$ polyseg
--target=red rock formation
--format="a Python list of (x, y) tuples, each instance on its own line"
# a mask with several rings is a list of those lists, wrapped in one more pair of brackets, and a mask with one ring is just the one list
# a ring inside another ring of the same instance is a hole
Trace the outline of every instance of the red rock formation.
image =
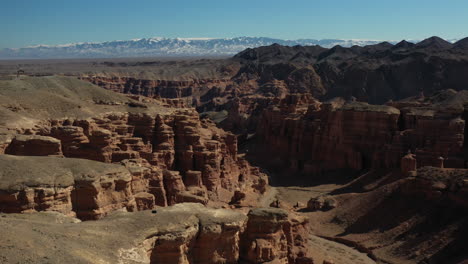
[[(270, 212), (273, 216), (278, 215), (274, 220), (259, 219), (258, 209), (247, 216), (239, 211), (208, 208), (199, 204), (186, 203), (158, 209), (156, 214), (150, 211), (129, 213), (119, 212), (98, 221), (80, 222), (62, 215), (49, 213), (33, 214), (27, 216), (16, 214), (0, 217), (0, 225), (5, 228), (2, 230), (3, 246), (11, 248), (2, 255), (7, 262), (24, 263), (31, 255), (24, 254), (30, 247), (34, 247), (36, 251), (47, 252), (51, 247), (63, 253), (58, 259), (50, 255), (47, 260), (54, 263), (66, 258), (78, 263), (90, 261), (89, 256), (96, 256), (110, 263), (160, 263), (203, 264), (244, 263), (248, 256), (244, 255), (243, 244), (263, 240), (285, 246), (285, 248), (272, 248), (280, 251), (269, 256), (270, 263), (309, 264), (313, 263), (311, 258), (302, 254), (303, 250), (301, 246), (305, 244), (307, 237), (302, 234), (305, 222), (297, 220), (283, 212)], [(252, 221), (267, 224), (269, 228), (252, 226)], [(247, 228), (263, 229), (255, 234), (247, 234)], [(68, 249), (75, 248), (80, 244), (79, 251)], [(69, 240), (69, 235), (75, 238)]]
[[(195, 202), (206, 204), (209, 200), (226, 204), (231, 202), (236, 190), (249, 194), (237, 204), (252, 205), (265, 190), (267, 178), (255, 168), (251, 168), (245, 160), (238, 158), (236, 137), (219, 129), (209, 120), (200, 120), (194, 109), (178, 110), (174, 114), (153, 116), (143, 113), (112, 113), (86, 120), (52, 120), (49, 125), (44, 125), (31, 132), (43, 135), (17, 136), (39, 139), (45, 139), (40, 142), (56, 142), (55, 148), (37, 148), (36, 141), (28, 140), (20, 146), (32, 144), (33, 148), (18, 147), (18, 140), (14, 140), (7, 148), (7, 153), (27, 155), (57, 155), (62, 148), (64, 157), (89, 159), (109, 163), (123, 162), (132, 173), (131, 190), (132, 194), (147, 193), (154, 195), (155, 204), (163, 206), (183, 202)], [(92, 199), (91, 193), (104, 190), (91, 190), (85, 195), (88, 199)]]
[[(164, 219), (168, 213), (192, 213), (182, 222), (182, 226), (169, 225), (161, 234), (155, 234), (149, 243), (153, 245), (151, 261), (157, 263), (245, 263), (266, 263), (264, 262), (291, 264), (313, 264), (313, 260), (308, 254), (306, 246), (308, 239), (307, 221), (305, 219), (289, 216), (287, 212), (280, 209), (254, 209), (249, 212), (247, 217), (236, 212), (225, 210), (219, 210), (215, 214), (214, 210), (189, 204), (179, 204), (162, 213), (159, 217)], [(180, 222), (179, 218), (175, 217), (173, 221)], [(211, 216), (214, 212), (216, 217)]]
[(125, 208), (130, 211), (137, 210), (136, 206), (135, 199), (131, 190), (131, 176), (127, 171), (124, 177), (120, 178), (113, 175), (105, 175), (104, 177), (100, 176), (100, 182), (96, 182), (96, 179), (83, 178), (79, 179), (75, 179), (74, 190), (72, 194), (74, 209), (78, 218), (86, 220), (91, 219), (97, 219), (102, 217), (109, 213), (118, 209)]
[(141, 192), (134, 195), (137, 208), (139, 211), (153, 209), (155, 205), (155, 196), (149, 193), (143, 192)]
[(131, 188), (131, 174), (122, 166), (78, 159), (70, 159), (51, 157), (31, 157), (4, 155), (0, 155), (0, 163), (3, 169), (0, 173), (0, 211), (10, 213), (45, 211), (57, 211), (67, 215), (77, 216), (78, 218), (87, 220), (100, 218), (115, 210), (123, 208), (132, 211), (136, 209), (135, 200)]
[(203, 174), (199, 171), (194, 171), (188, 170), (187, 172), (186, 170), (185, 182), (186, 186), (189, 186), (202, 187), (202, 180), (201, 175)]
[(146, 80), (129, 77), (115, 77), (93, 76), (83, 76), (79, 78), (88, 81), (99, 86), (116, 92), (147, 96), (148, 97), (177, 98), (192, 96), (199, 96), (213, 88), (224, 88), (233, 81), (229, 80), (203, 79), (198, 80), (184, 81), (151, 80)]
[(151, 236), (146, 243), (150, 245), (151, 259), (151, 263), (214, 263), (238, 263), (239, 257), (239, 251), (240, 235), (244, 228), (247, 217), (243, 214), (229, 210), (213, 210), (197, 204), (180, 204), (160, 210), (155, 216), (159, 220), (155, 223), (164, 222), (156, 233)]
[(372, 106), (360, 103), (353, 103), (345, 104), (344, 101), (336, 100), (318, 106), (317, 102), (305, 103), (288, 97), (281, 102), (281, 108), (270, 108), (264, 112), (258, 131), (259, 137), (268, 149), (273, 150), (278, 153), (282, 153), (281, 157), (289, 163), (285, 165), (293, 172), (318, 173), (324, 171), (344, 168), (358, 170), (369, 167), (374, 160), (373, 155), (381, 150), (383, 146), (391, 140), (394, 133), (398, 130), (397, 123), (399, 113), (397, 109), (389, 107)]
[(171, 108), (186, 108), (191, 106), (192, 104), (191, 100), (190, 99), (190, 103), (186, 100), (179, 98), (170, 99), (172, 98), (160, 98), (159, 100), (164, 103), (164, 106)]
[(251, 210), (248, 215), (248, 219), (246, 229), (241, 237), (240, 246), (241, 259), (247, 263), (265, 263), (269, 262), (282, 263), (308, 263), (313, 264), (313, 260), (307, 256), (307, 250), (306, 243), (308, 239), (307, 222), (305, 219), (295, 218), (290, 218), (287, 212), (281, 209), (265, 208)]
[(211, 111), (220, 111), (225, 110), (229, 112), (228, 118), (223, 123), (223, 127), (231, 131), (240, 131), (245, 132), (246, 129), (252, 131), (256, 126), (260, 117), (262, 109), (267, 106), (290, 93), (301, 93), (318, 95), (323, 95), (325, 91), (320, 77), (312, 66), (300, 66), (288, 63), (282, 63), (275, 65), (263, 65), (258, 68), (254, 67), (247, 67), (238, 72), (234, 77), (234, 71), (229, 79), (195, 79), (188, 81), (146, 80), (130, 77), (80, 76), (79, 78), (90, 82), (106, 89), (126, 94), (141, 95), (153, 98), (160, 98), (169, 107), (179, 106), (177, 107), (195, 106), (200, 112)]
[(55, 138), (51, 137), (42, 136), (34, 135), (16, 135), (5, 150), (5, 154), (19, 155), (34, 156), (62, 155), (61, 145), (61, 141)]
[(163, 173), (159, 168), (151, 166), (146, 160), (142, 159), (135, 160), (123, 160), (121, 163), (128, 169), (132, 176), (132, 192), (136, 195), (143, 192), (142, 196), (148, 197), (148, 193), (153, 196), (154, 204), (160, 206), (167, 206), (167, 200), (166, 191), (164, 187), (163, 178)]
[(173, 171), (165, 170), (163, 176), (164, 174), (164, 185), (166, 190), (168, 201), (168, 205), (173, 205), (179, 202), (183, 202), (180, 199), (180, 194), (184, 192), (185, 192), (185, 186), (182, 180), (182, 178), (179, 172), (177, 171)]
[[(324, 171), (340, 169), (362, 170), (368, 168), (399, 168), (401, 157), (410, 149), (415, 155), (418, 167), (431, 165), (439, 167), (443, 166), (463, 168), (466, 162), (463, 152), (465, 130), (465, 120), (461, 119), (463, 108), (449, 107), (452, 99), (441, 102), (441, 107), (426, 108), (428, 106), (398, 109), (388, 106), (380, 106), (351, 101), (347, 102), (341, 99), (336, 99), (321, 104), (315, 101), (302, 101), (290, 95), (281, 101), (278, 107), (270, 107), (264, 112), (258, 128), (258, 137), (267, 151), (277, 153), (278, 158), (270, 162), (274, 164), (286, 160), (281, 164), (292, 172), (319, 174)], [(402, 167), (407, 172), (406, 164)]]
[(72, 208), (71, 195), (73, 188), (72, 186), (57, 188), (53, 188), (46, 186), (37, 187), (16, 189), (0, 190), (0, 212), (9, 213), (24, 213), (40, 211), (57, 211), (69, 216), (76, 216), (76, 214)]

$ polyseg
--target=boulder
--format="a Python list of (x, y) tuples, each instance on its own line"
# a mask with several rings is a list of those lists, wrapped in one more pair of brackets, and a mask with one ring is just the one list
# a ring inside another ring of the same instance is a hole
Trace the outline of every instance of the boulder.
[(323, 196), (315, 197), (310, 199), (307, 204), (307, 209), (311, 211), (324, 211), (333, 209), (337, 207), (338, 203), (333, 197), (326, 195)]

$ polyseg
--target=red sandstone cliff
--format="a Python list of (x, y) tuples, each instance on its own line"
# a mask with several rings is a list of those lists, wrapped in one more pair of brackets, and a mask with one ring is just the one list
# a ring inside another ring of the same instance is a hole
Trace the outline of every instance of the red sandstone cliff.
[[(6, 249), (2, 249), (1, 253), (3, 261), (23, 263), (31, 259), (38, 260), (40, 252), (50, 252), (50, 248), (54, 249), (54, 254), (47, 254), (47, 262), (59, 263), (66, 259), (74, 263), (90, 263), (99, 255), (99, 261), (105, 261), (109, 263), (168, 263), (191, 264), (258, 263), (264, 259), (272, 263), (297, 264), (313, 264), (310, 252), (306, 251), (308, 222), (280, 209), (253, 209), (246, 215), (240, 212), (232, 210), (207, 208), (199, 204), (185, 203), (158, 209), (156, 214), (149, 211), (128, 213), (119, 212), (98, 221), (80, 222), (59, 214), (45, 213), (27, 214), (12, 214), (0, 216), (0, 223), (5, 229), (2, 233)], [(34, 252), (29, 248), (34, 247)]]
[[(130, 210), (151, 208), (185, 202), (208, 204), (217, 207), (254, 206), (266, 189), (268, 177), (237, 154), (237, 139), (233, 134), (218, 128), (209, 119), (200, 119), (198, 114), (193, 108), (180, 108), (178, 102), (141, 98), (130, 99), (126, 96), (108, 91), (73, 78), (55, 77), (17, 79), (18, 84), (27, 86), (31, 95), (25, 97), (16, 93), (15, 87), (8, 87), (0, 92), (11, 102), (21, 102), (24, 107), (12, 113), (2, 102), (0, 109), (9, 118), (0, 122), (1, 135), (0, 144), (2, 153), (18, 156), (40, 156), (76, 158), (123, 165), (122, 170), (127, 171), (124, 182), (117, 174), (91, 173), (94, 180), (77, 178), (65, 185), (64, 194), (56, 197), (48, 191), (46, 197), (51, 203), (66, 204), (66, 209), (57, 209), (70, 214), (70, 200), (80, 200), (79, 205), (73, 205), (72, 211), (83, 219), (100, 218), (111, 211), (123, 208)], [(33, 188), (47, 188), (54, 186), (54, 182), (38, 183), (31, 184), (22, 183), (11, 190), (6, 186), (3, 190), (7, 195), (6, 200), (19, 206), (15, 210), (13, 205), (2, 211), (22, 212), (31, 209), (35, 211), (54, 210), (54, 206), (41, 206), (41, 194)], [(28, 175), (34, 173), (32, 168)], [(5, 180), (9, 177), (6, 171)], [(70, 177), (68, 172), (63, 176)]]
[(452, 101), (456, 99), (462, 102), (466, 99), (467, 92), (460, 92), (451, 95), (450, 97), (432, 105), (421, 105), (409, 107), (393, 104), (397, 107), (383, 105), (379, 106), (360, 102), (348, 101), (338, 98), (327, 102), (321, 103), (304, 95), (289, 95), (276, 106), (272, 106), (265, 110), (258, 126), (257, 134), (260, 146), (278, 157), (270, 163), (284, 162), (282, 166), (292, 172), (319, 174), (320, 172), (342, 169), (360, 170), (374, 168), (399, 168), (400, 160), (409, 150), (414, 153), (418, 166), (428, 166), (464, 168), (468, 160), (466, 154), (464, 108)]
[[(252, 167), (243, 159), (238, 157), (236, 136), (217, 128), (208, 119), (200, 120), (197, 113), (187, 108), (172, 115), (155, 117), (145, 114), (114, 113), (86, 120), (53, 120), (49, 123), (36, 128), (33, 132), (43, 136), (16, 136), (6, 149), (6, 154), (39, 156), (63, 154), (66, 158), (81, 158), (110, 163), (124, 162), (134, 176), (131, 185), (133, 194), (146, 193), (154, 195), (154, 202), (146, 201), (158, 205), (170, 205), (183, 202), (199, 202), (205, 204), (209, 201), (219, 205), (233, 202), (240, 205), (254, 205), (256, 200), (265, 190), (267, 179), (257, 168)], [(243, 200), (233, 199), (235, 193), (244, 193)], [(79, 199), (92, 199), (90, 195), (82, 194)], [(139, 195), (140, 202), (144, 203), (143, 195)]]

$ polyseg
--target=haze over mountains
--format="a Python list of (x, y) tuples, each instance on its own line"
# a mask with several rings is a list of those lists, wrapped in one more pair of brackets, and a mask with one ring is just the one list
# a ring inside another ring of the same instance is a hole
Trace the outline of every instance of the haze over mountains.
[[(363, 46), (376, 44), (382, 42), (381, 40), (345, 39), (324, 39), (320, 40), (312, 39), (287, 40), (263, 37), (237, 37), (235, 38), (147, 38), (128, 40), (123, 40), (95, 43), (76, 43), (60, 45), (39, 45), (20, 48), (7, 48), (0, 51), (0, 59), (14, 59), (19, 58), (23, 59), (40, 58), (104, 58), (127, 57), (158, 56), (215, 56), (232, 55), (248, 48), (253, 48), (263, 46), (267, 46), (276, 43), (281, 45), (290, 46), (300, 45), (305, 46), (318, 45), (326, 48), (330, 48), (339, 45), (343, 47), (350, 47), (356, 45)], [(397, 41), (389, 41), (391, 43), (396, 45)], [(448, 40), (454, 42), (458, 40)]]

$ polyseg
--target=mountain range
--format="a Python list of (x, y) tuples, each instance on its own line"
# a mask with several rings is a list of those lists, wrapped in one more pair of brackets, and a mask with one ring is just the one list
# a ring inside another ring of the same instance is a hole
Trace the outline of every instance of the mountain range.
[[(317, 45), (328, 48), (338, 45), (344, 47), (373, 45), (382, 42), (381, 40), (343, 39), (309, 39), (287, 40), (263, 37), (210, 38), (157, 38), (144, 38), (140, 39), (112, 41), (97, 43), (76, 43), (60, 45), (40, 45), (17, 48), (7, 48), (0, 50), (0, 59), (64, 58), (100, 58), (165, 56), (169, 57), (180, 56), (221, 56), (232, 55), (248, 48), (253, 48), (263, 46), (267, 46), (275, 43), (286, 46), (292, 46), (299, 45), (304, 46)], [(393, 41), (388, 41), (391, 43), (397, 43)], [(457, 40), (451, 40), (452, 43)]]

